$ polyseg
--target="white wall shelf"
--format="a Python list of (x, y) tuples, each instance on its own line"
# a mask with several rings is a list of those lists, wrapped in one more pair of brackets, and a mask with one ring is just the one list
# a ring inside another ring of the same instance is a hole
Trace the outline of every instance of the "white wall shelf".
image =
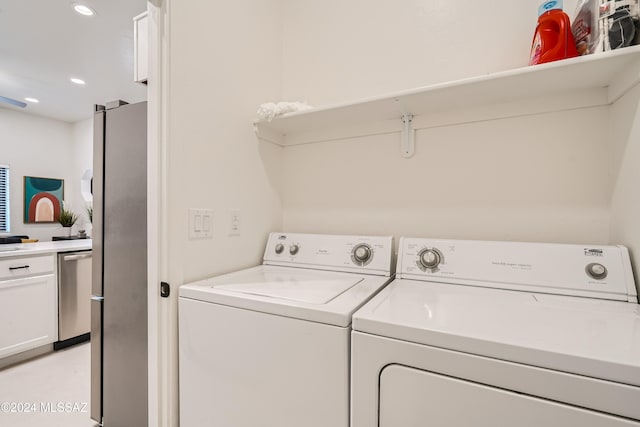
[[(401, 132), (403, 128), (401, 118), (405, 113), (414, 115), (413, 128), (417, 129), (455, 123), (461, 123), (505, 117), (611, 104), (640, 82), (640, 45), (613, 51), (512, 70), (419, 88), (386, 95), (283, 115), (270, 122), (258, 121), (254, 123), (258, 137), (282, 146), (294, 145), (382, 133)], [(472, 109), (476, 109), (473, 114), (467, 113)]]

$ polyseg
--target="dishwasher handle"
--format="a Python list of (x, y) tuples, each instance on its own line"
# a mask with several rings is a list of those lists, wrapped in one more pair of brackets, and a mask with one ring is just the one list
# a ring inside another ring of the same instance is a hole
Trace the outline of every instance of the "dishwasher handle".
[(91, 253), (87, 253), (87, 254), (67, 255), (62, 257), (63, 261), (74, 261), (84, 259), (93, 257)]

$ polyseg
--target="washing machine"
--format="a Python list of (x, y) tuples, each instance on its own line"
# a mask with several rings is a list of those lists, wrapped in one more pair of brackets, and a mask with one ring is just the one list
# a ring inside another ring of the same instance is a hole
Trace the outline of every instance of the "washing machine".
[(353, 315), (352, 338), (352, 427), (482, 426), (493, 427), (605, 427), (640, 426), (640, 311), (628, 251), (620, 246), (577, 245), (401, 238), (399, 244), (396, 279)]
[(219, 426), (240, 427), (349, 427), (350, 334), (352, 314), (391, 280), (393, 237), (342, 236), (282, 233), (271, 233), (268, 239), (262, 265), (182, 286), (179, 291), (179, 352), (180, 426), (185, 427)]

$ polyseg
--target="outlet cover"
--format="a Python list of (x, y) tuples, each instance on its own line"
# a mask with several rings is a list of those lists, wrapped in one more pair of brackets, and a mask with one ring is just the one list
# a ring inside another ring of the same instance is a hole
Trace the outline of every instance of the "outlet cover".
[(241, 236), (241, 224), (242, 226), (241, 217), (241, 213), (239, 209), (231, 210), (230, 215), (229, 232), (229, 236)]

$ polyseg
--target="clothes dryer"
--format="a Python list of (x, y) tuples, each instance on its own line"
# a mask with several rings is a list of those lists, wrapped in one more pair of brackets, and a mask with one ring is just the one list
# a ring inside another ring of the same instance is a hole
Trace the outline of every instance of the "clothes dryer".
[(623, 247), (401, 238), (399, 248), (396, 279), (354, 314), (352, 340), (352, 427), (482, 426), (501, 427), (565, 426), (598, 427), (640, 426), (640, 312), (628, 251)]
[(182, 427), (223, 426), (246, 427), (266, 426), (281, 427), (349, 427), (349, 383), (351, 315), (391, 280), (393, 242), (391, 237), (341, 236), (280, 233), (272, 233), (269, 237), (262, 265), (183, 286), (179, 290), (180, 419)]

